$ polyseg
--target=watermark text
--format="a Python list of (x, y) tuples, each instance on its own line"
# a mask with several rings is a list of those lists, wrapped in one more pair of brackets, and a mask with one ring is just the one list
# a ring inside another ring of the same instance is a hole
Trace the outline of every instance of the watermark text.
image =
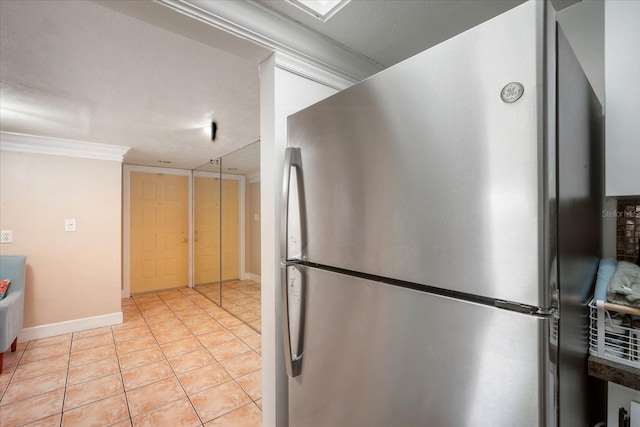
[(610, 211), (606, 210), (602, 210), (602, 217), (605, 218), (640, 218), (640, 212), (630, 211), (622, 211), (614, 210)]

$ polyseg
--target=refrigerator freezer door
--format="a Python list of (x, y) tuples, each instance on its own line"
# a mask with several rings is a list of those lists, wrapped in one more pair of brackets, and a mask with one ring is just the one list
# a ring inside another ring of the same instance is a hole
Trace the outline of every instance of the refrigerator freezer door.
[[(549, 305), (544, 266), (544, 158), (541, 120), (542, 66), (535, 51), (540, 50), (540, 21), (536, 17), (544, 2), (529, 2), (445, 42), (290, 117), (288, 135), (289, 147), (300, 147), (306, 208), (307, 244), (302, 253), (309, 262), (545, 308)], [(512, 82), (519, 82), (525, 90), (516, 102), (503, 102), (500, 92)]]
[(547, 403), (547, 396), (553, 396), (554, 378), (547, 361), (549, 320), (417, 291), (307, 267), (288, 267), (301, 270), (306, 291), (306, 318), (304, 328), (304, 350), (300, 375), (289, 379), (289, 426), (342, 427), (437, 426), (441, 427), (552, 426), (555, 418), (552, 401)]

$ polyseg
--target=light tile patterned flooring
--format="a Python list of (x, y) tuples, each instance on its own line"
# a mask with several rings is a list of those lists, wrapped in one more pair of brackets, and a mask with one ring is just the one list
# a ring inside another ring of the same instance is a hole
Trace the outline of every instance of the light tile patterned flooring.
[(141, 295), (122, 300), (124, 324), (20, 343), (15, 353), (5, 352), (3, 372), (0, 376), (0, 426), (173, 426), (261, 426), (261, 336), (253, 330), (194, 290), (184, 288)]
[[(256, 330), (261, 332), (261, 284), (251, 280), (237, 280), (223, 283), (222, 302), (223, 308), (242, 320)], [(219, 284), (204, 284), (202, 285), (197, 285), (196, 289), (215, 302), (219, 302), (220, 292)]]

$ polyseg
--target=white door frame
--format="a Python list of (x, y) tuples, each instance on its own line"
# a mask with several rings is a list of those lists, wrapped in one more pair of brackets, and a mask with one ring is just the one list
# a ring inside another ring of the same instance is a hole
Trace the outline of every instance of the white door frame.
[[(122, 238), (123, 246), (123, 279), (122, 298), (126, 298), (130, 297), (130, 272), (131, 268), (130, 261), (130, 224), (130, 176), (131, 172), (138, 172), (170, 175), (187, 176), (188, 190), (188, 236), (193, 236), (193, 230), (192, 197), (193, 195), (192, 180), (192, 171), (188, 170), (132, 165), (123, 165), (123, 234)], [(188, 286), (193, 288), (193, 239), (189, 238), (188, 251)]]

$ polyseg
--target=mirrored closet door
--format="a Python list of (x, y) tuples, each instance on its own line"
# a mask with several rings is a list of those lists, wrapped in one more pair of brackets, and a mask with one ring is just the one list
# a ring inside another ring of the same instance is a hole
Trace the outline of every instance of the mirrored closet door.
[(260, 333), (261, 327), (260, 321), (261, 299), (260, 274), (260, 202), (259, 141), (219, 159), (213, 160), (194, 171), (194, 195), (193, 199), (194, 207), (194, 285), (197, 290)]

